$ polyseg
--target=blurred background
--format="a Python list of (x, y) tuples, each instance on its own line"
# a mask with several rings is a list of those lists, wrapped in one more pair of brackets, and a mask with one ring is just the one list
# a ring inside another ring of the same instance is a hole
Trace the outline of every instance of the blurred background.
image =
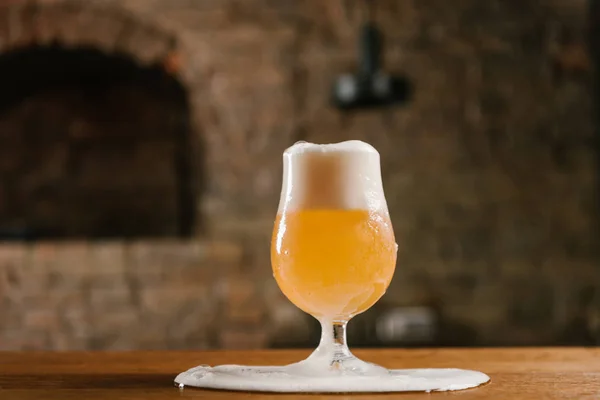
[(600, 11), (597, 0), (375, 0), (256, 0), (0, 0), (0, 349), (90, 350), (315, 347), (319, 334), (318, 324), (284, 299), (272, 277), (269, 256), (270, 237), (281, 186), (282, 150), (299, 140), (327, 143), (357, 138), (373, 144), (381, 153), (384, 186), (400, 251), (395, 278), (379, 304), (349, 323), (350, 346), (421, 346), (592, 345), (600, 343), (599, 169), (596, 160), (600, 122), (594, 80), (600, 46), (594, 39), (600, 26)]

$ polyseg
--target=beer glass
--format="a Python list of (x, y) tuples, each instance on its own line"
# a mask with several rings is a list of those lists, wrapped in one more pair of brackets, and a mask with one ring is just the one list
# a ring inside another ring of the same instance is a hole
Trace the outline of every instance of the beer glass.
[(379, 153), (371, 146), (359, 140), (323, 145), (300, 142), (285, 150), (282, 190), (271, 243), (271, 259), (274, 276), (280, 288), (291, 302), (320, 321), (322, 328), (321, 340), (316, 350), (305, 360), (285, 366), (202, 365), (181, 373), (174, 379), (180, 388), (191, 386), (218, 389), (281, 392), (379, 392), (456, 390), (474, 387), (488, 381), (489, 377), (481, 372), (455, 369), (431, 369), (391, 370), (357, 359), (350, 351), (346, 342), (346, 325), (352, 317), (368, 309), (385, 293), (395, 269), (397, 248), (382, 186)]
[(295, 365), (298, 370), (320, 374), (326, 373), (373, 374), (383, 373), (381, 368), (358, 360), (350, 351), (346, 342), (346, 325), (352, 317), (370, 308), (385, 292), (392, 278), (395, 269), (397, 248), (382, 186), (379, 153), (368, 144), (356, 140), (328, 145), (318, 145), (299, 142), (284, 152), (283, 181), (279, 207), (271, 242), (271, 259), (274, 276), (280, 288), (291, 302), (320, 321), (322, 328), (320, 345), (308, 359)]

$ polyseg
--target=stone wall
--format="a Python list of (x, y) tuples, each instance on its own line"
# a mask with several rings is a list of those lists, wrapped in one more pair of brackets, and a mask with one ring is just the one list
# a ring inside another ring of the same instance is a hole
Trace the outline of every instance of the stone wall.
[[(386, 69), (409, 77), (415, 91), (410, 103), (394, 109), (343, 114), (329, 106), (329, 90), (336, 75), (354, 69), (357, 31), (360, 24), (360, 3), (352, 1), (187, 0), (41, 1), (11, 0), (0, 11), (0, 41), (2, 48), (57, 41), (69, 46), (92, 45), (104, 50), (125, 52), (145, 65), (158, 63), (180, 80), (190, 98), (193, 138), (190, 146), (195, 158), (200, 224), (192, 241), (5, 244), (0, 249), (0, 347), (9, 349), (34, 348), (70, 349), (244, 347), (309, 344), (314, 335), (313, 325), (282, 297), (272, 279), (269, 262), (270, 233), (280, 187), (281, 151), (297, 140), (324, 142), (361, 138), (381, 151), (384, 185), (400, 249), (396, 276), (380, 307), (427, 305), (437, 309), (444, 324), (438, 344), (520, 344), (595, 343), (598, 336), (600, 273), (597, 250), (597, 168), (593, 146), (592, 73), (585, 46), (587, 2), (560, 0), (508, 2), (504, 1), (382, 0), (377, 18), (386, 36)], [(363, 322), (373, 320), (376, 309), (362, 317)]]

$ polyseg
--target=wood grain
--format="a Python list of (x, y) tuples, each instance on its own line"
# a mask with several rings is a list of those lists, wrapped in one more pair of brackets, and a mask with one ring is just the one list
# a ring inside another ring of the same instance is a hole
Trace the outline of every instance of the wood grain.
[(600, 349), (570, 348), (523, 348), (519, 349), (372, 350), (355, 351), (359, 357), (392, 368), (453, 367), (479, 370), (491, 376), (492, 382), (479, 388), (459, 392), (390, 394), (341, 395), (283, 395), (210, 391), (188, 388), (181, 390), (173, 386), (173, 380), (177, 373), (199, 364), (213, 364), (235, 363), (263, 365), (289, 363), (308, 356), (309, 351), (256, 351), (200, 352), (48, 353), (31, 352), (0, 353), (0, 400), (57, 399), (108, 399), (112, 400), (129, 399), (135, 400), (174, 399), (301, 399), (399, 399), (406, 400), (419, 399), (454, 398), (463, 400), (478, 399), (564, 399), (575, 400), (600, 399)]

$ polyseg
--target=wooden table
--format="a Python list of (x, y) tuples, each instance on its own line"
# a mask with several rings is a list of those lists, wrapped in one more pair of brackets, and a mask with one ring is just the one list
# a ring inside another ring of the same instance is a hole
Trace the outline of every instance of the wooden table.
[(348, 399), (438, 399), (450, 397), (460, 399), (541, 399), (564, 399), (575, 400), (600, 399), (600, 349), (567, 348), (557, 349), (459, 349), (437, 350), (366, 350), (354, 352), (360, 357), (392, 368), (453, 367), (480, 370), (491, 376), (491, 383), (478, 388), (458, 392), (349, 395), (283, 395), (210, 391), (188, 388), (181, 390), (173, 386), (173, 379), (177, 373), (198, 364), (244, 363), (249, 364), (280, 364), (292, 362), (308, 355), (308, 351), (164, 352), (96, 353), (0, 353), (0, 400), (58, 399), (107, 399), (111, 400), (128, 399), (238, 399)]

